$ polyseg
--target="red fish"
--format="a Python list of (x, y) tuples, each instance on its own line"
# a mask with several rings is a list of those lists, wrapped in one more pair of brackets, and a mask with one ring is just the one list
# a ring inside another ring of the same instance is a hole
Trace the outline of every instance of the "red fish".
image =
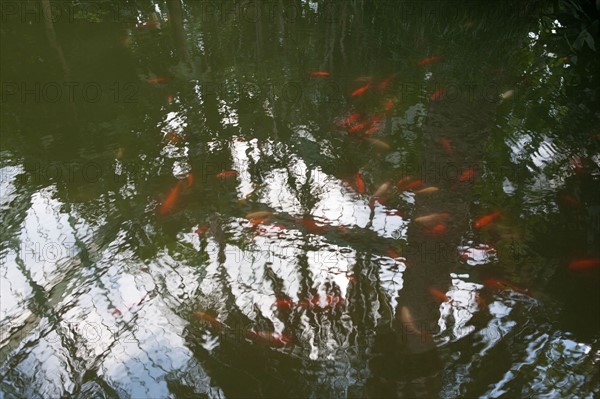
[(344, 126), (351, 126), (354, 122), (358, 121), (361, 117), (362, 116), (358, 113), (353, 113), (346, 118), (343, 123)]
[(168, 77), (155, 77), (157, 78), (147, 80), (147, 83), (152, 84), (158, 84), (166, 82), (170, 80)]
[(447, 230), (448, 230), (446, 225), (442, 223), (437, 223), (432, 229), (431, 227), (430, 233), (433, 235), (437, 235), (435, 236), (441, 235), (447, 232)]
[(376, 124), (365, 131), (365, 135), (371, 135), (382, 129), (383, 125), (381, 124)]
[(351, 95), (353, 97), (355, 97), (363, 94), (370, 88), (370, 84), (369, 83), (363, 86), (362, 86), (354, 91)]
[(411, 182), (410, 182), (403, 187), (403, 191), (406, 191), (423, 186), (423, 182), (420, 180), (415, 180)]
[(358, 171), (355, 175), (356, 184), (358, 192), (360, 193), (364, 193), (365, 191), (364, 183), (361, 176), (359, 172)]
[(400, 257), (400, 256), (396, 250), (392, 247), (390, 247), (386, 249), (386, 254), (391, 258), (395, 259)]
[(574, 270), (587, 270), (592, 268), (596, 268), (600, 267), (600, 258), (591, 258), (589, 259), (581, 259), (572, 261), (569, 265), (569, 269)]
[(274, 304), (279, 308), (281, 308), (292, 309), (295, 305), (292, 300), (286, 299), (277, 299)]
[(370, 124), (369, 121), (367, 121), (360, 123), (356, 124), (348, 129), (348, 133), (356, 133), (368, 128)]
[[(323, 296), (317, 295), (313, 296), (310, 300), (306, 300), (300, 301), (299, 305), (302, 307), (317, 307), (323, 309), (327, 307), (335, 307), (340, 306), (344, 303), (344, 299), (338, 296), (334, 295), (328, 295)], [(325, 302), (324, 307), (320, 302)]]
[(319, 71), (315, 72), (310, 72), (310, 76), (317, 77), (329, 77), (330, 75), (330, 73), (328, 72)]
[(442, 88), (438, 89), (439, 90), (434, 91), (430, 97), (430, 100), (434, 101), (438, 101), (439, 100), (445, 95), (446, 89)]
[(560, 202), (566, 205), (569, 205), (574, 207), (579, 208), (582, 206), (581, 202), (573, 195), (568, 193), (564, 193), (559, 196), (559, 198)]
[(486, 226), (496, 219), (502, 215), (502, 212), (498, 211), (485, 216), (480, 218), (474, 222), (474, 227), (478, 229), (479, 229)]
[(223, 171), (216, 175), (217, 178), (223, 179), (235, 176), (239, 173), (238, 172), (234, 170), (230, 170), (228, 171)]
[(195, 233), (199, 235), (199, 236), (203, 236), (206, 232), (207, 230), (208, 232), (208, 227), (204, 225), (200, 226), (195, 231)]
[(460, 175), (458, 180), (461, 182), (464, 182), (472, 180), (474, 176), (475, 172), (473, 168), (470, 168), (466, 170)]
[(227, 326), (221, 322), (219, 322), (216, 318), (209, 314), (205, 312), (201, 311), (198, 311), (194, 312), (193, 316), (202, 320), (206, 322), (211, 325), (212, 328), (219, 331), (224, 329)]
[(168, 104), (172, 104), (174, 101), (174, 97), (171, 95), (167, 95), (166, 98)]
[(171, 190), (170, 192), (161, 206), (159, 211), (161, 215), (164, 215), (170, 211), (173, 207), (178, 198), (182, 183), (182, 181), (179, 181)]
[(385, 102), (384, 107), (385, 110), (388, 111), (394, 108), (394, 103), (392, 99), (390, 99)]
[(449, 156), (453, 156), (454, 152), (453, 147), (451, 141), (447, 138), (443, 136), (440, 138), (440, 142), (445, 151)]
[(412, 176), (407, 176), (401, 179), (396, 183), (396, 188), (397, 186), (398, 190), (401, 190), (404, 185), (412, 179)]
[(172, 131), (171, 131), (165, 135), (165, 137), (169, 142), (174, 143), (178, 143), (182, 141), (182, 140), (181, 136), (176, 133)]
[(429, 291), (432, 296), (436, 299), (441, 302), (447, 302), (450, 300), (449, 299), (446, 294), (445, 294), (441, 291), (435, 288), (429, 288)]
[(417, 63), (417, 65), (422, 66), (431, 64), (440, 60), (440, 57), (438, 56), (431, 56), (433, 57), (428, 57), (421, 60)]
[(392, 77), (390, 76), (382, 81), (378, 84), (377, 89), (380, 91), (382, 91), (388, 88), (392, 81)]
[(575, 156), (570, 160), (570, 164), (573, 168), (575, 172), (575, 174), (580, 175), (584, 173), (585, 169), (583, 165), (582, 158), (579, 156)]

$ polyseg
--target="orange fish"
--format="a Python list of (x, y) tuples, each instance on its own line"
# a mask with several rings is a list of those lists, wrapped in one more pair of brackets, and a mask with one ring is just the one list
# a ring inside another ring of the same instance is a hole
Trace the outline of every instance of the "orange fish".
[(592, 258), (588, 259), (581, 259), (572, 261), (569, 265), (569, 269), (574, 270), (586, 270), (588, 269), (600, 267), (600, 258)]
[(369, 83), (363, 86), (362, 86), (354, 91), (351, 95), (353, 97), (355, 97), (363, 94), (370, 88), (370, 84)]
[(419, 195), (435, 193), (436, 192), (440, 190), (436, 187), (432, 186), (433, 187), (429, 187), (416, 191), (415, 194)]
[(211, 325), (212, 328), (219, 331), (224, 329), (227, 326), (221, 322), (219, 322), (216, 318), (205, 312), (201, 311), (197, 311), (193, 313), (193, 316), (202, 320), (206, 322)]
[(397, 186), (398, 190), (402, 190), (400, 189), (408, 182), (412, 179), (412, 176), (407, 176), (401, 179), (396, 183), (396, 188)]
[(436, 299), (441, 302), (447, 302), (450, 300), (449, 299), (446, 294), (435, 288), (429, 288), (429, 291), (432, 296)]
[(473, 168), (470, 168), (466, 170), (459, 176), (459, 181), (462, 182), (468, 181), (473, 179), (475, 172)]
[(310, 72), (310, 76), (317, 77), (329, 77), (330, 75), (330, 73), (328, 72), (316, 71), (318, 72)]
[(449, 219), (450, 215), (445, 212), (441, 212), (443, 213), (435, 213), (415, 218), (414, 221), (417, 223), (428, 225), (435, 223), (440, 223)]
[(287, 299), (277, 299), (274, 304), (279, 308), (285, 308), (289, 309), (293, 308), (295, 304), (291, 300)]
[(365, 191), (364, 183), (361, 176), (359, 172), (358, 171), (355, 175), (356, 184), (358, 192), (360, 193), (364, 193)]
[(370, 124), (369, 121), (367, 121), (360, 123), (356, 124), (348, 129), (348, 133), (356, 133), (369, 127)]
[(387, 192), (391, 185), (389, 182), (384, 182), (376, 191), (373, 195), (374, 198), (378, 198), (385, 194)]
[(223, 171), (216, 175), (217, 178), (223, 179), (235, 176), (239, 173), (238, 172), (234, 170), (230, 170), (228, 171)]
[(411, 182), (410, 182), (403, 187), (404, 192), (405, 191), (410, 190), (416, 188), (421, 188), (419, 187), (423, 186), (423, 182), (420, 180), (415, 180)]
[(269, 217), (273, 214), (271, 212), (267, 211), (258, 211), (250, 213), (249, 213), (245, 215), (245, 218), (248, 219), (264, 219)]
[(524, 289), (517, 286), (508, 281), (500, 279), (489, 278), (483, 280), (484, 285), (495, 290), (501, 291), (504, 290), (509, 290), (523, 294), (528, 295), (532, 295), (528, 289)]
[(392, 77), (390, 76), (382, 81), (378, 84), (377, 89), (380, 91), (382, 91), (388, 88), (392, 81)]
[(199, 236), (203, 236), (206, 232), (207, 230), (208, 232), (208, 227), (204, 225), (200, 226), (195, 231), (195, 233), (199, 235)]
[(392, 247), (390, 247), (386, 249), (386, 254), (391, 258), (395, 259), (400, 257), (400, 256), (396, 250)]
[(482, 309), (488, 309), (488, 307), (487, 302), (483, 299), (479, 293), (476, 293), (475, 295), (475, 299)]
[(276, 347), (281, 347), (287, 344), (292, 342), (291, 338), (285, 335), (274, 332), (259, 331), (255, 332), (250, 330), (246, 332), (246, 337), (252, 340), (267, 344)]
[(157, 77), (153, 79), (149, 79), (147, 82), (150, 84), (158, 84), (166, 82), (170, 80), (170, 78), (166, 77)]
[(433, 57), (428, 57), (421, 60), (417, 63), (417, 65), (422, 66), (431, 64), (440, 60), (440, 57), (438, 56), (431, 56)]
[(485, 216), (475, 221), (474, 226), (474, 227), (478, 229), (484, 227), (502, 215), (502, 212), (498, 211)]
[(149, 21), (147, 22), (136, 24), (136, 28), (144, 28), (155, 27), (159, 27), (160, 25), (161, 24), (157, 21)]
[(440, 139), (440, 142), (445, 151), (449, 156), (453, 156), (454, 152), (452, 144), (450, 140), (446, 137), (442, 136)]
[(159, 211), (161, 215), (164, 215), (170, 211), (173, 207), (178, 198), (180, 190), (182, 183), (182, 181), (178, 181), (174, 187), (173, 187), (163, 203)]
[(437, 223), (430, 231), (430, 233), (437, 236), (438, 235), (440, 235), (446, 233), (447, 231), (448, 230), (446, 225), (442, 223)]
[(174, 143), (178, 143), (182, 141), (182, 140), (181, 136), (176, 133), (172, 131), (171, 131), (165, 135), (165, 137), (169, 142)]
[(343, 125), (347, 126), (351, 126), (354, 122), (358, 121), (361, 117), (362, 116), (358, 113), (354, 113), (350, 115), (344, 120)]
[(391, 110), (394, 106), (394, 103), (392, 99), (390, 99), (386, 101), (384, 105), (384, 109), (387, 111)]
[(383, 125), (381, 124), (376, 124), (365, 131), (365, 135), (371, 135), (382, 129)]
[(439, 90), (434, 91), (430, 97), (430, 100), (434, 101), (438, 101), (439, 100), (445, 95), (446, 89), (442, 88), (438, 89)]

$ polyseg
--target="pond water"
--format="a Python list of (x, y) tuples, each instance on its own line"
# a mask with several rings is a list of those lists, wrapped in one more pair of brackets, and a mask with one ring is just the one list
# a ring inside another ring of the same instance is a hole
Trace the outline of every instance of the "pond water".
[(498, 2), (325, 0), (222, 1), (183, 0), (91, 1), (3, 1), (1, 36), (2, 123), (0, 129), (0, 398), (231, 398), (236, 397), (389, 398), (591, 398), (600, 393), (600, 129), (598, 21), (594, 3), (519, 1)]

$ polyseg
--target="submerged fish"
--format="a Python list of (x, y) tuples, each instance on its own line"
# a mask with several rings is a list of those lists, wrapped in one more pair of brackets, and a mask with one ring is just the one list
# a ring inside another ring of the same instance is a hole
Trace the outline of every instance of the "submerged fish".
[(440, 60), (440, 57), (438, 56), (433, 56), (422, 59), (417, 64), (417, 65), (422, 66), (431, 64)]
[(353, 92), (352, 92), (351, 96), (354, 97), (364, 94), (370, 87), (370, 83), (368, 83), (365, 85), (360, 87)]
[(443, 222), (449, 219), (450, 216), (449, 213), (443, 212), (441, 213), (435, 213), (418, 217), (413, 220), (417, 223), (424, 224), (424, 225), (438, 223)]
[(322, 71), (317, 71), (315, 72), (310, 72), (309, 75), (315, 77), (329, 77), (331, 73)]
[(502, 212), (498, 211), (485, 216), (480, 218), (474, 222), (474, 227), (478, 229), (486, 226), (496, 219), (502, 215)]
[(248, 219), (262, 219), (270, 217), (272, 214), (271, 212), (267, 211), (258, 211), (250, 213), (249, 213), (245, 215), (245, 218)]
[(160, 214), (163, 215), (171, 211), (178, 198), (182, 183), (182, 181), (178, 181), (174, 187), (171, 190), (164, 201), (159, 210)]
[(435, 288), (429, 288), (429, 291), (432, 296), (436, 299), (441, 302), (447, 302), (450, 300), (449, 299), (447, 295), (441, 291)]
[(239, 173), (238, 172), (234, 170), (229, 170), (227, 171), (223, 171), (216, 175), (217, 178), (223, 179), (235, 176)]
[(360, 193), (364, 193), (365, 191), (364, 183), (361, 176), (359, 172), (358, 171), (355, 175), (357, 190)]
[(440, 190), (436, 187), (432, 186), (433, 187), (428, 187), (414, 192), (418, 195), (426, 194), (430, 194), (438, 191)]
[(586, 270), (600, 267), (600, 258), (591, 258), (589, 259), (583, 259), (573, 260), (569, 265), (569, 269), (574, 270)]
[(166, 77), (155, 77), (157, 78), (147, 80), (147, 83), (152, 84), (158, 84), (166, 82), (170, 80), (170, 78)]
[(388, 150), (391, 148), (390, 145), (380, 140), (373, 138), (369, 137), (365, 137), (364, 140), (368, 142), (375, 147), (381, 150)]
[(470, 168), (466, 170), (459, 176), (458, 180), (461, 182), (472, 180), (475, 174), (475, 172), (473, 168)]

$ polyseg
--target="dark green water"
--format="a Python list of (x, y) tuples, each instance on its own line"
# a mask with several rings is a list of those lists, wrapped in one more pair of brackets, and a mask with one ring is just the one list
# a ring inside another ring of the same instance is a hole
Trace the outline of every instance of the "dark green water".
[(0, 210), (0, 398), (232, 398), (236, 397), (369, 398), (591, 398), (600, 393), (600, 131), (598, 11), (593, 3), (517, 1), (457, 2), (278, 0), (260, 2), (172, 0), (102, 1), (22, 1), (2, 1), (1, 47)]

